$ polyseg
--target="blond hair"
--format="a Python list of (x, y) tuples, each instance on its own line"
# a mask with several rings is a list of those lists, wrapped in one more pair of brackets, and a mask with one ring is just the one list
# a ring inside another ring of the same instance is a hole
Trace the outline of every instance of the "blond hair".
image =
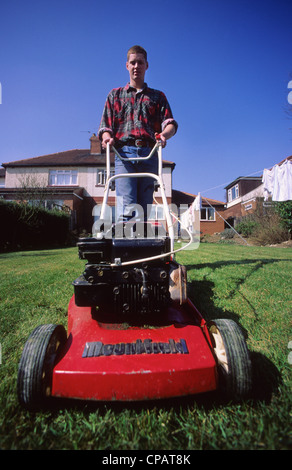
[(130, 48), (127, 53), (127, 60), (129, 60), (130, 53), (131, 54), (136, 54), (138, 53), (143, 54), (144, 57), (146, 62), (147, 62), (147, 54), (146, 50), (142, 47), (138, 45), (135, 45)]

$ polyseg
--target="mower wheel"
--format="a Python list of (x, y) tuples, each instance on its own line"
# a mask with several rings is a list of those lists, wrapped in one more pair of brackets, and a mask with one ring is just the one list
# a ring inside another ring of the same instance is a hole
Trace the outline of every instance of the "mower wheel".
[(227, 319), (217, 319), (209, 323), (208, 327), (218, 365), (219, 383), (219, 390), (223, 392), (225, 396), (235, 399), (239, 399), (247, 398), (251, 391), (252, 381), (252, 368), (249, 353), (243, 333), (240, 327), (234, 321)]
[(62, 325), (49, 324), (39, 326), (31, 333), (24, 347), (19, 365), (17, 383), (17, 388), (18, 398), (21, 405), (30, 410), (37, 409), (45, 405), (51, 394), (53, 368), (58, 357), (59, 353), (66, 341), (67, 337), (66, 330)]

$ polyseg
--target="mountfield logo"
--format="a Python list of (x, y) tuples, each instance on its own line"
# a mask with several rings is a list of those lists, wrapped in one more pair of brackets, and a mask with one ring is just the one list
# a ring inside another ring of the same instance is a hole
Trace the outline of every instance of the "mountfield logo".
[(150, 339), (146, 339), (143, 341), (137, 338), (136, 342), (130, 343), (106, 344), (98, 341), (96, 342), (86, 342), (82, 356), (84, 358), (107, 356), (139, 355), (144, 354), (187, 354), (189, 353), (186, 341), (183, 338), (178, 341), (171, 339), (167, 342), (154, 342)]

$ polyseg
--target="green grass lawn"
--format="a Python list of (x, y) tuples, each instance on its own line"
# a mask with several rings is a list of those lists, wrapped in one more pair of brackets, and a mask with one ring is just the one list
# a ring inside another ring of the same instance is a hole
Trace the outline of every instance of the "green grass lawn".
[(44, 323), (60, 323), (66, 326), (67, 318), (67, 304), (73, 292), (72, 281), (82, 272), (84, 264), (78, 257), (76, 248), (42, 251), (0, 254), (0, 342), (1, 346), (0, 383), (0, 449), (67, 449), (128, 450), (287, 449), (292, 448), (291, 423), (291, 366), (288, 360), (288, 343), (292, 340), (291, 319), (292, 248), (256, 247), (205, 243), (200, 245), (199, 250), (180, 252), (177, 257), (178, 261), (187, 266), (189, 296), (207, 320), (218, 318), (230, 318), (236, 321), (246, 333), (254, 370), (254, 382), (252, 398), (243, 403), (229, 403), (215, 393), (137, 404), (101, 404), (66, 401), (59, 404), (50, 410), (30, 413), (19, 406), (16, 394), (16, 384), (18, 365), (22, 350), (28, 336), (35, 327)]

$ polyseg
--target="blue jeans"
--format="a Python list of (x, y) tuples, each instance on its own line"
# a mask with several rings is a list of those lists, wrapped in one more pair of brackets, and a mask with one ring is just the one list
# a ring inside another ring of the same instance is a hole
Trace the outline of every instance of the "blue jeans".
[[(126, 221), (135, 216), (136, 220), (147, 220), (147, 205), (152, 205), (153, 201), (154, 184), (155, 180), (149, 177), (129, 178), (128, 177), (115, 179), (117, 201), (116, 214), (116, 222), (121, 221)], [(117, 151), (123, 158), (127, 158), (127, 161), (120, 160), (119, 157), (115, 156), (115, 174), (130, 173), (142, 173), (144, 172), (158, 174), (158, 157), (156, 153), (148, 160), (137, 162), (130, 159), (140, 157), (145, 157), (149, 155), (151, 151), (150, 147), (139, 148), (131, 146), (125, 146)], [(139, 212), (139, 207), (135, 206), (137, 204), (142, 207), (143, 213)]]

